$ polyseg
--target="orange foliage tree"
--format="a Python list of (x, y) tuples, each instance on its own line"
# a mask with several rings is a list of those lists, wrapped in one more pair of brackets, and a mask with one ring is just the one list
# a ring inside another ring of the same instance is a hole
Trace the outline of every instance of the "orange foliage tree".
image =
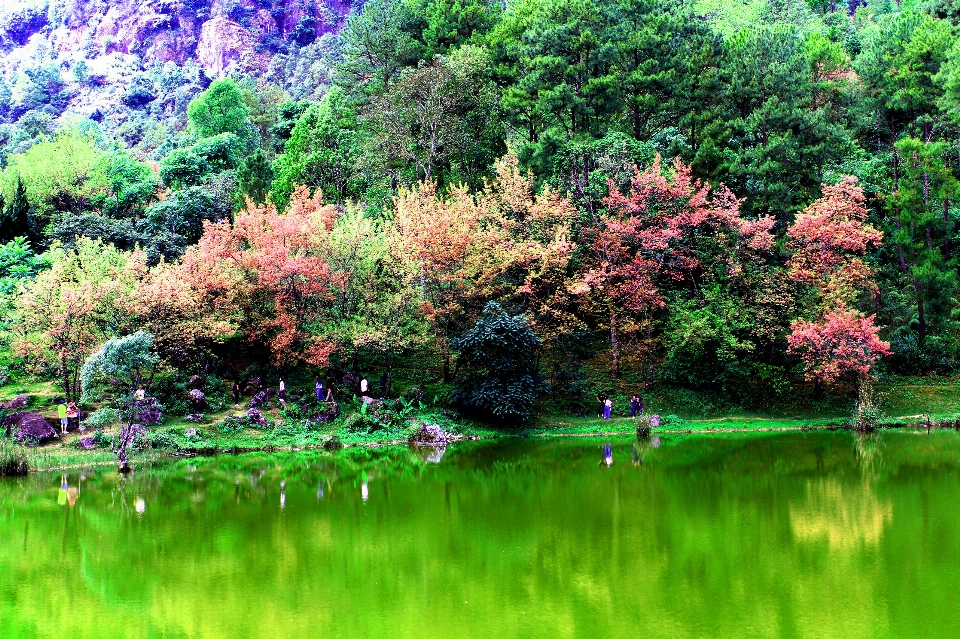
[(567, 199), (548, 189), (536, 194), (531, 176), (521, 171), (515, 156), (507, 156), (496, 164), (497, 175), (478, 194), (471, 194), (464, 185), (455, 187), (446, 195), (438, 194), (435, 183), (425, 182), (411, 189), (402, 189), (395, 200), (395, 216), (389, 233), (390, 251), (398, 262), (403, 262), (421, 301), (421, 309), (431, 326), (444, 363), (444, 378), (449, 378), (450, 340), (477, 316), (489, 300), (503, 301), (532, 314), (535, 328), (577, 326), (576, 316), (568, 311), (568, 296), (576, 293), (567, 287), (567, 272), (573, 247), (568, 238), (575, 209)]
[(336, 218), (336, 211), (332, 205), (324, 205), (319, 191), (312, 197), (306, 187), (298, 187), (292, 195), (289, 210), (280, 214), (272, 204), (260, 208), (248, 203), (247, 208), (237, 214), (234, 222), (205, 223), (204, 234), (199, 243), (185, 255), (181, 266), (185, 278), (209, 299), (220, 298), (208, 305), (236, 323), (238, 329), (247, 339), (264, 344), (269, 349), (274, 366), (284, 367), (300, 362), (318, 366), (326, 365), (337, 344), (325, 334), (315, 329), (333, 295), (332, 289), (338, 285), (331, 274), (326, 255), (330, 231)]

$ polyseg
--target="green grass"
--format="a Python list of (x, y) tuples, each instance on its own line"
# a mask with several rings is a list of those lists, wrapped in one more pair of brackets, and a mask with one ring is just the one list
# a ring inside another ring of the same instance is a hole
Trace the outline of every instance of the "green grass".
[[(406, 441), (413, 429), (412, 425), (370, 431), (345, 429), (349, 417), (360, 409), (354, 398), (341, 398), (342, 416), (334, 423), (307, 428), (286, 422), (276, 402), (270, 402), (263, 410), (265, 417), (275, 424), (269, 428), (247, 428), (237, 433), (220, 432), (216, 426), (230, 415), (242, 416), (247, 412), (248, 398), (239, 407), (229, 404), (217, 411), (207, 413), (203, 422), (195, 423), (178, 416), (168, 416), (162, 424), (150, 433), (161, 445), (157, 449), (149, 446), (135, 454), (136, 463), (144, 463), (163, 456), (319, 448), (335, 440), (347, 445), (370, 445)], [(809, 387), (796, 387), (790, 392), (748, 410), (737, 406), (715, 393), (700, 393), (684, 389), (661, 388), (645, 396), (645, 413), (659, 413), (666, 419), (654, 433), (766, 431), (841, 427), (848, 422), (854, 403), (849, 392), (835, 392), (822, 401), (812, 401)], [(616, 401), (616, 417), (610, 420), (571, 416), (569, 408), (556, 401), (543, 403), (535, 420), (518, 427), (498, 427), (465, 419), (452, 420), (441, 413), (442, 406), (433, 399), (445, 395), (443, 384), (432, 384), (425, 393), (426, 406), (412, 417), (417, 425), (422, 421), (439, 424), (446, 430), (463, 438), (579, 436), (603, 434), (633, 434), (637, 423), (623, 415), (627, 405), (627, 391), (610, 393)], [(955, 421), (960, 419), (960, 384), (949, 378), (903, 378), (876, 385), (877, 398), (887, 416), (882, 425), (896, 426)], [(30, 468), (38, 471), (117, 463), (109, 447), (86, 451), (74, 447), (80, 435), (72, 432), (64, 438), (26, 453)], [(0, 389), (0, 400), (7, 400), (25, 391), (34, 397), (29, 409), (53, 417), (56, 408), (49, 400), (59, 394), (52, 382), (16, 380)], [(189, 438), (185, 432), (195, 427), (200, 435)], [(593, 410), (593, 402), (586, 402), (588, 414)], [(307, 381), (300, 380), (300, 386), (308, 386)]]

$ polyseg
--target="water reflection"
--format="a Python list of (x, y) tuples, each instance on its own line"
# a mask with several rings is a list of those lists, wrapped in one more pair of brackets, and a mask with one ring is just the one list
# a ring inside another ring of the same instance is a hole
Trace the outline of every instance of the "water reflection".
[[(37, 475), (0, 484), (0, 637), (268, 638), (305, 635), (344, 637), (487, 637), (575, 636), (579, 638), (804, 637), (903, 639), (960, 636), (960, 613), (951, 593), (960, 570), (960, 481), (960, 434), (881, 435), (882, 447), (843, 432), (756, 436), (530, 440), (450, 444), (437, 464), (404, 447), (222, 457), (169, 462), (143, 467), (131, 479), (95, 470), (89, 477)], [(82, 597), (83, 615), (52, 614), (49, 592)], [(53, 499), (69, 504), (71, 486), (79, 496), (82, 482), (84, 505), (59, 509)], [(378, 481), (378, 500), (369, 498), (372, 482)]]

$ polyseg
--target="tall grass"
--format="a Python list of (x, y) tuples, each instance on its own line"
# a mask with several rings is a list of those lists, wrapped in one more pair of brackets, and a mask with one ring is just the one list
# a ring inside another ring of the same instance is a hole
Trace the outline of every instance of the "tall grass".
[(11, 476), (26, 475), (29, 470), (29, 464), (27, 456), (23, 448), (18, 445), (0, 438), (0, 476)]

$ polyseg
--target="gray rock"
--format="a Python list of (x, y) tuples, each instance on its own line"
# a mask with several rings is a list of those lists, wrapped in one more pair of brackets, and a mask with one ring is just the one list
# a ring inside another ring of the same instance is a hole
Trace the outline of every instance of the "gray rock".
[(205, 415), (201, 413), (197, 414), (190, 414), (186, 415), (184, 419), (188, 421), (195, 422), (199, 422), (204, 421)]
[(250, 408), (253, 409), (259, 408), (261, 406), (267, 401), (268, 397), (267, 393), (264, 391), (260, 391), (254, 395), (251, 399), (250, 404)]
[(261, 411), (255, 408), (251, 408), (246, 415), (249, 421), (253, 424), (260, 426), (266, 426), (270, 423), (266, 419)]
[(420, 446), (441, 446), (446, 444), (449, 436), (440, 426), (423, 422), (420, 429), (410, 438), (410, 443)]
[(336, 419), (340, 414), (340, 408), (337, 402), (333, 401), (328, 404), (326, 409), (315, 413), (309, 418), (316, 423), (329, 423)]
[(78, 443), (79, 448), (87, 450), (95, 449), (97, 446), (94, 435), (90, 435), (81, 438)]
[(187, 395), (195, 408), (201, 410), (207, 408), (207, 402), (205, 398), (205, 394), (200, 389), (194, 388)]
[(4, 420), (3, 425), (11, 429), (13, 435), (20, 444), (30, 446), (43, 444), (59, 437), (57, 431), (44, 416), (34, 412), (21, 412), (7, 416)]

